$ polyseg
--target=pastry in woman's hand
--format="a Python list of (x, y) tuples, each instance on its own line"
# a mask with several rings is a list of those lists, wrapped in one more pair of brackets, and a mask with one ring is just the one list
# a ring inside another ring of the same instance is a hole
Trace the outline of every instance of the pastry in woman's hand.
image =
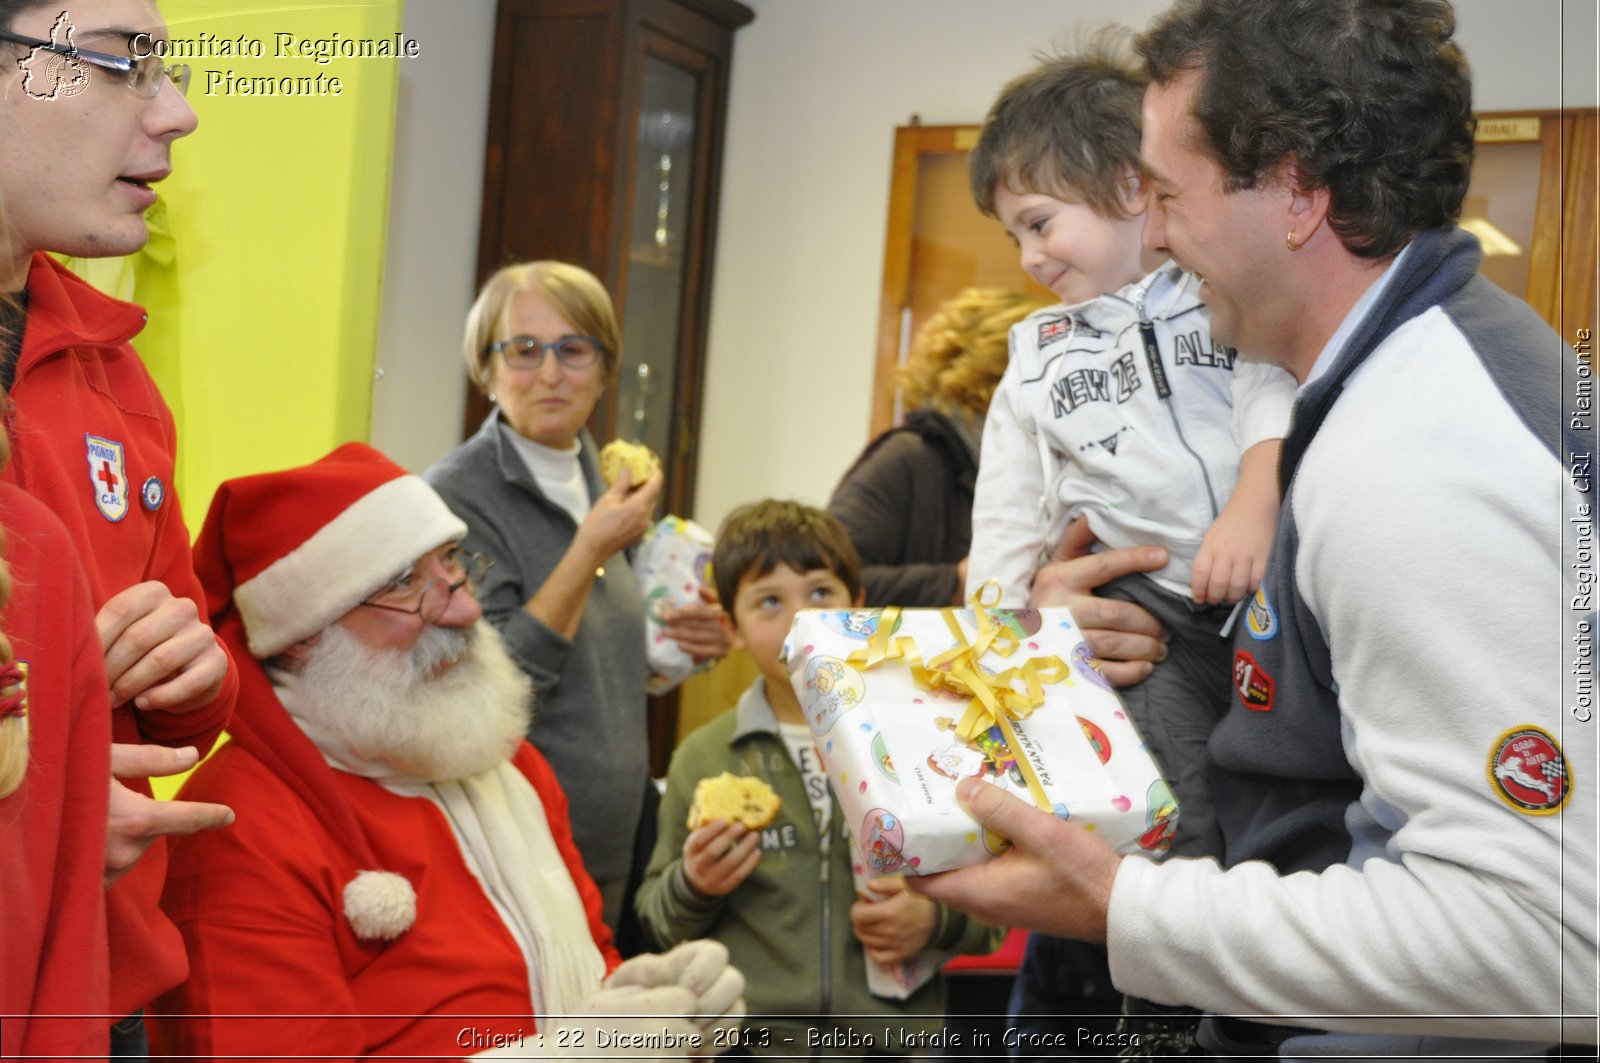
[(630, 476), (630, 488), (636, 488), (650, 478), (661, 467), (659, 459), (647, 446), (618, 438), (605, 445), (599, 453), (599, 467), (601, 475), (608, 486), (615, 483), (624, 468), (628, 469)]

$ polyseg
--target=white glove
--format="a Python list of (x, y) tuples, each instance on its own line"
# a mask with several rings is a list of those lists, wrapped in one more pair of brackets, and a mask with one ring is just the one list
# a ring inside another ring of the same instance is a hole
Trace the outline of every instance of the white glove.
[(666, 954), (647, 954), (624, 961), (602, 984), (611, 987), (631, 986), (652, 987), (675, 986), (692, 991), (696, 996), (696, 1004), (691, 1014), (703, 1033), (702, 1054), (720, 1054), (737, 1041), (727, 1035), (738, 1027), (747, 1007), (741, 995), (746, 982), (741, 972), (729, 964), (726, 946), (712, 940), (697, 940), (681, 943)]
[(738, 1040), (729, 1035), (738, 1028), (747, 1008), (742, 996), (745, 976), (729, 964), (726, 947), (716, 941), (702, 940), (683, 943), (665, 954), (647, 954), (625, 961), (608, 976), (600, 988), (583, 999), (571, 1017), (552, 1017), (540, 1025), (537, 1043), (489, 1050), (471, 1057), (475, 1060), (548, 1059), (663, 1059), (722, 1054)]

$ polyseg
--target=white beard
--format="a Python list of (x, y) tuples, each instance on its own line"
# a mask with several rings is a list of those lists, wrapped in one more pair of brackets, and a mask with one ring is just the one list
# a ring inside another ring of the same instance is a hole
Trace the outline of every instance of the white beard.
[[(373, 650), (336, 623), (325, 629), (294, 675), (275, 674), (285, 706), (325, 756), (362, 775), (388, 774), (364, 768), (382, 767), (398, 778), (435, 783), (477, 775), (510, 758), (527, 732), (532, 716), (532, 684), (507, 653), (498, 631), (481, 619), (472, 629), (428, 628), (409, 651)], [(454, 659), (454, 665), (435, 675), (436, 667)]]

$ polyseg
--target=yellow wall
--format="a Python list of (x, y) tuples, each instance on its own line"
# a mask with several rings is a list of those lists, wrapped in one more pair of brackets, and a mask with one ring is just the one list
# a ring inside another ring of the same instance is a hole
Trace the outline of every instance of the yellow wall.
[[(236, 0), (162, 0), (172, 38), (244, 38), (262, 43), (263, 58), (210, 57), (187, 59), (194, 72), (188, 96), (201, 122), (196, 133), (174, 145), (174, 175), (159, 186), (171, 235), (169, 264), (134, 256), (130, 296), (146, 304), (152, 322), (136, 343), (177, 416), (180, 444), (178, 487), (191, 532), (198, 532), (215, 486), (230, 477), (313, 460), (343, 441), (368, 438), (395, 122), (399, 59), (332, 57), (326, 64), (278, 54), (278, 33), (313, 39), (393, 40), (402, 23), (402, 0), (348, 0), (339, 4), (243, 5)], [(340, 95), (248, 96), (226, 90), (226, 72), (245, 78), (317, 77), (341, 82)], [(122, 263), (96, 263), (83, 271), (107, 289), (128, 281)], [(170, 796), (179, 780), (154, 780), (158, 796)]]
[[(161, 5), (173, 39), (240, 38), (261, 43), (264, 58), (195, 57), (189, 99), (201, 121), (196, 134), (174, 145), (174, 175), (159, 187), (169, 213), (175, 256), (171, 282), (146, 293), (152, 324), (138, 344), (179, 418), (180, 458), (179, 490), (191, 529), (197, 531), (214, 488), (226, 478), (316, 459), (342, 441), (368, 438), (396, 101), (397, 59), (333, 57), (327, 63), (277, 54), (279, 32), (305, 39), (391, 40), (401, 27), (402, 0), (365, 0), (323, 5), (241, 5), (235, 0), (167, 0)], [(341, 82), (340, 95), (247, 96), (228, 91), (227, 72), (243, 78), (317, 77)]]

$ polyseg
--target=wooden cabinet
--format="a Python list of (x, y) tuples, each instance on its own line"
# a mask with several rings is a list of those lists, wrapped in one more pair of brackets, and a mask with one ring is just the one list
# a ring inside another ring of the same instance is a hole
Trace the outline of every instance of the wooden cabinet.
[[(478, 267), (479, 284), (503, 264), (534, 259), (566, 260), (599, 276), (616, 303), (623, 335), (620, 371), (595, 408), (588, 427), (600, 444), (617, 437), (644, 442), (662, 458), (665, 473), (662, 512), (692, 515), (718, 188), (734, 32), (755, 16), (737, 0), (499, 0), (492, 74)], [(655, 700), (650, 718), (652, 771), (662, 776), (676, 741), (677, 692)], [(489, 410), (477, 388), (469, 388), (462, 437), (475, 431)]]
[[(736, 0), (501, 0), (497, 13), (478, 269), (479, 283), (505, 263), (533, 259), (559, 259), (582, 265), (600, 277), (615, 300), (624, 334), (620, 373), (598, 403), (589, 427), (599, 442), (619, 437), (645, 442), (662, 457), (666, 472), (664, 509), (684, 515), (692, 510), (718, 182), (734, 34), (754, 13)], [(485, 399), (471, 388), (462, 433), (471, 434), (488, 411)]]

